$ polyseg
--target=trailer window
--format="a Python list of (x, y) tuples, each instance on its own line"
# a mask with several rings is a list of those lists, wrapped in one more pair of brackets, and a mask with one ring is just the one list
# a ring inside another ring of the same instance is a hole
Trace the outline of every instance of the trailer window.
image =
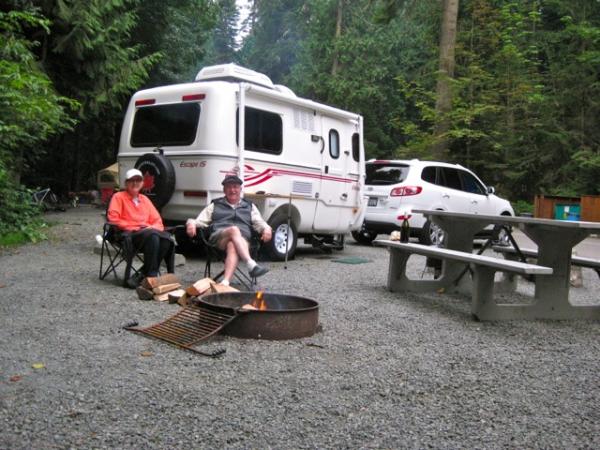
[(166, 105), (148, 106), (137, 109), (134, 118), (131, 137), (131, 147), (178, 146), (190, 145), (195, 141), (200, 113), (200, 105), (196, 103), (181, 103)]
[(330, 154), (333, 159), (335, 159), (339, 158), (340, 153), (339, 134), (336, 130), (332, 129), (331, 129), (329, 133), (329, 148)]
[(354, 133), (352, 137), (352, 156), (354, 160), (354, 161), (359, 162), (360, 156), (360, 144), (359, 135), (358, 133)]
[[(249, 107), (245, 107), (245, 149), (247, 150), (272, 154), (281, 154), (282, 150), (282, 119), (278, 114)], [(236, 141), (239, 145), (239, 113), (236, 113)]]

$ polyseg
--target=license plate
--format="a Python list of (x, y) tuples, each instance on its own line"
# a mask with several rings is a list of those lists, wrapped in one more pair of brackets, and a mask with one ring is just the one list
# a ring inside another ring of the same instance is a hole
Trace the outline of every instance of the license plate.
[(368, 204), (368, 206), (377, 206), (378, 200), (378, 198), (376, 197), (369, 197)]

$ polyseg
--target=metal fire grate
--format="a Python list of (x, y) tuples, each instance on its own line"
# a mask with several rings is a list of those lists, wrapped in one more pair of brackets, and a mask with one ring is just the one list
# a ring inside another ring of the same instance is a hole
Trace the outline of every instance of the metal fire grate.
[(144, 334), (170, 343), (176, 345), (181, 348), (206, 356), (215, 357), (225, 353), (224, 349), (218, 350), (208, 353), (197, 350), (193, 346), (213, 335), (217, 333), (237, 317), (234, 310), (230, 313), (222, 311), (214, 311), (210, 309), (200, 307), (195, 305), (191, 305), (182, 309), (173, 316), (157, 324), (144, 328), (136, 328), (137, 324), (123, 327), (130, 331)]

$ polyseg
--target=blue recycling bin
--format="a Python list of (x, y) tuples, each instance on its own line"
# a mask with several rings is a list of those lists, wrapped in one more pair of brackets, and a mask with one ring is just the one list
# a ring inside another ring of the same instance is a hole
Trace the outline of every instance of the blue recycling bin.
[(572, 204), (556, 204), (555, 207), (555, 214), (554, 218), (558, 220), (576, 221), (580, 220), (580, 216), (581, 210), (580, 205)]

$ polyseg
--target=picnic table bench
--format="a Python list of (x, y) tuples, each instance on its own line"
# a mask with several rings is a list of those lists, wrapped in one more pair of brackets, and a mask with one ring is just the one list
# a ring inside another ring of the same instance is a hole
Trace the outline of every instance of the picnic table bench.
[[(510, 260), (517, 260), (520, 256), (519, 251), (523, 256), (538, 259), (538, 252), (536, 249), (526, 248), (521, 248), (517, 249), (511, 246), (500, 246), (496, 245), (491, 248), (496, 252), (502, 254)], [(571, 265), (593, 269), (594, 269), (600, 278), (600, 260), (572, 255), (571, 258)]]
[[(446, 247), (455, 250), (472, 252), (474, 235), (488, 225), (495, 225), (518, 228), (537, 245), (538, 251), (537, 264), (553, 268), (553, 274), (535, 277), (534, 303), (524, 303), (517, 305), (498, 305), (498, 318), (507, 319), (553, 319), (557, 320), (574, 319), (600, 320), (600, 304), (576, 305), (569, 302), (570, 272), (573, 247), (590, 235), (600, 230), (600, 222), (567, 221), (526, 217), (503, 216), (431, 210), (414, 210), (413, 213), (420, 213), (432, 220), (447, 233)], [(510, 228), (506, 229), (510, 236)]]
[[(503, 318), (494, 299), (495, 284), (495, 275), (497, 271), (514, 273), (524, 275), (549, 275), (553, 272), (552, 268), (523, 262), (497, 258), (432, 246), (387, 240), (376, 240), (373, 244), (387, 247), (390, 252), (390, 259), (387, 286), (390, 291), (430, 292), (435, 291), (468, 291), (472, 297), (471, 312), (478, 320), (485, 320)], [(416, 254), (454, 262), (454, 264), (445, 264), (441, 276), (433, 280), (416, 280), (407, 278), (406, 265), (409, 258), (412, 254)], [(472, 282), (463, 276), (466, 267), (473, 271)]]

